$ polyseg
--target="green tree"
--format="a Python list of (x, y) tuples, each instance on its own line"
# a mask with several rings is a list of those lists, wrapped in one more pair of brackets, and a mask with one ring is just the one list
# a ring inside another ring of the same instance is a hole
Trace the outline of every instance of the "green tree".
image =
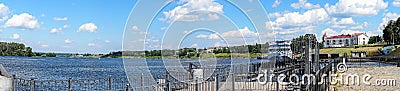
[[(292, 52), (296, 53), (300, 53), (304, 51), (303, 46), (304, 48), (307, 44), (308, 46), (308, 43), (311, 43), (311, 48), (314, 49), (316, 44), (317, 44), (316, 40), (316, 36), (313, 34), (306, 34), (301, 36), (300, 36), (296, 38), (292, 39), (292, 43), (290, 45)], [(323, 46), (321, 42), (321, 44), (317, 43), (320, 45), (318, 45), (319, 47)]]
[(380, 42), (382, 42), (382, 36), (381, 38), (378, 34), (378, 36), (371, 36), (369, 39), (368, 44), (372, 44)]

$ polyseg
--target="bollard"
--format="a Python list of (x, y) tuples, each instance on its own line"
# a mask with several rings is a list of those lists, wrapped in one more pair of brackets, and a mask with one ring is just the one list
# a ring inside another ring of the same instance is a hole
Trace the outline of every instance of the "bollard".
[(198, 77), (196, 77), (195, 82), (195, 91), (200, 91), (199, 88)]
[(109, 85), (108, 83), (109, 87), (109, 90), (112, 90), (112, 80), (111, 75), (108, 79), (109, 81)]
[(129, 91), (130, 84), (127, 84), (125, 90), (125, 91)]
[(140, 78), (141, 80), (141, 88), (140, 86), (141, 90), (142, 91), (144, 91), (144, 86), (143, 82), (144, 84), (143, 75), (144, 77), (143, 72)]
[(219, 74), (217, 74), (215, 78), (216, 85), (215, 88), (216, 86), (216, 91), (218, 91), (219, 87)]
[(15, 88), (16, 84), (15, 86), (15, 79), (16, 75), (12, 75), (11, 82), (12, 80), (11, 87), (12, 85), (11, 90), (12, 91), (16, 91)]
[(234, 73), (231, 74), (232, 87), (232, 91), (235, 91), (235, 83), (234, 85), (235, 82)]
[(400, 67), (400, 62), (398, 61), (397, 63), (397, 67)]
[(167, 83), (165, 84), (167, 84), (166, 88), (167, 86), (167, 91), (172, 91), (170, 77), (168, 73), (167, 73), (166, 77), (167, 75), (166, 79)]
[(34, 78), (31, 78), (30, 83), (30, 91), (34, 91), (34, 84), (35, 86)]
[(70, 76), (68, 79), (68, 91), (72, 91), (72, 78)]
[(276, 75), (276, 91), (279, 91), (279, 81), (278, 77), (278, 75), (279, 77), (278, 72), (274, 72)]

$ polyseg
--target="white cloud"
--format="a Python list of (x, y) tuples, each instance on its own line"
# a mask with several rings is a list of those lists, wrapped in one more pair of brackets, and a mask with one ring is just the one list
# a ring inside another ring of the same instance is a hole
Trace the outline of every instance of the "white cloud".
[(1, 22), (8, 19), (8, 15), (10, 12), (8, 7), (2, 3), (0, 3), (0, 22)]
[(210, 39), (219, 39), (219, 36), (216, 34), (204, 35), (206, 34), (200, 34), (195, 37), (197, 38)]
[(206, 19), (200, 19), (202, 18), (201, 14), (195, 13), (197, 14), (187, 14), (190, 13), (190, 12), (199, 10), (213, 12), (219, 13), (223, 13), (223, 5), (220, 4), (211, 0), (181, 0), (181, 1), (177, 3), (185, 3), (184, 5), (178, 6), (171, 10), (167, 12), (163, 12), (163, 13), (165, 16), (166, 17), (159, 20), (161, 20), (170, 22), (173, 21), (177, 20), (178, 21), (186, 21), (191, 22), (189, 21), (207, 20), (211, 20), (216, 18), (216, 16), (215, 15), (211, 15), (205, 16), (208, 18)]
[(393, 0), (392, 5), (396, 7), (400, 7), (400, 0)]
[(292, 3), (290, 6), (296, 9), (302, 8), (305, 9), (313, 9), (320, 8), (320, 5), (319, 4), (315, 4), (315, 5), (308, 2), (306, 1), (308, 0), (298, 0), (300, 1), (296, 3)]
[(20, 35), (18, 34), (13, 34), (11, 38), (14, 39), (19, 39), (20, 37)]
[(351, 18), (343, 18), (338, 22), (335, 23), (337, 24), (343, 25), (350, 24), (355, 24), (354, 20), (350, 17)]
[(0, 29), (0, 33), (4, 32), (2, 31), (4, 30)]
[(108, 40), (103, 41), (108, 44), (108, 43), (112, 43), (110, 42), (112, 41)]
[(364, 22), (362, 23), (357, 25), (350, 28), (352, 30), (361, 30), (367, 27), (368, 27), (368, 22)]
[(225, 32), (221, 35), (225, 38), (243, 38), (241, 37), (249, 38), (253, 37), (253, 38), (258, 36), (259, 34), (255, 32), (249, 30), (248, 27), (244, 27), (243, 29), (240, 29), (236, 31), (231, 31)]
[(54, 17), (53, 20), (56, 21), (67, 21), (69, 19), (66, 17), (61, 18), (59, 17)]
[(195, 43), (196, 44), (192, 44), (191, 47), (197, 47), (199, 45)]
[(65, 42), (63, 43), (67, 44), (71, 44), (73, 41), (69, 39), (67, 39), (63, 41)]
[(93, 23), (84, 23), (86, 24), (82, 24), (79, 28), (77, 32), (93, 32), (97, 31), (98, 27)]
[[(272, 29), (277, 30), (281, 33), (287, 34), (290, 33), (294, 33), (300, 31), (312, 31), (312, 27), (313, 29), (315, 26), (320, 24), (328, 20), (329, 18), (329, 17), (325, 10), (321, 8), (317, 9), (309, 10), (302, 14), (298, 12), (290, 12), (285, 14), (280, 17), (278, 17), (275, 21), (271, 22), (266, 22), (266, 27)], [(273, 26), (269, 26), (270, 23)]]
[[(252, 42), (257, 41), (260, 36), (259, 37), (259, 33), (254, 32), (249, 29), (248, 27), (245, 27), (242, 29), (235, 30), (223, 32), (221, 35), (225, 40), (230, 41), (231, 44), (229, 45), (242, 45), (245, 41), (249, 43), (254, 43)], [(217, 33), (216, 35), (215, 33), (213, 34), (206, 35), (204, 34), (200, 34), (196, 36), (196, 38), (211, 39), (223, 39), (219, 37)]]
[(360, 30), (364, 28), (364, 26), (362, 25), (356, 25), (358, 26), (354, 26), (349, 29), (356, 30)]
[(87, 45), (91, 47), (96, 46), (96, 44), (94, 43), (88, 43)]
[(361, 31), (349, 30), (342, 30), (341, 33), (344, 34), (350, 34), (359, 33), (363, 33)]
[(50, 45), (45, 44), (43, 44), (39, 46), (43, 47), (48, 47)]
[(278, 6), (279, 6), (280, 2), (281, 4), (280, 0), (275, 0), (273, 6), (272, 4), (272, 8), (274, 8)]
[(328, 36), (338, 35), (339, 33), (334, 30), (333, 30), (329, 28), (325, 29), (324, 29), (321, 34), (326, 34)]
[(282, 14), (278, 12), (276, 12), (268, 14), (269, 18), (275, 18), (283, 16), (282, 15)]
[(139, 30), (139, 27), (137, 26), (132, 26), (132, 28), (130, 29), (137, 31), (135, 30)]
[(377, 15), (381, 9), (382, 10), (383, 10), (387, 8), (388, 4), (388, 2), (384, 2), (383, 0), (340, 0), (334, 5), (325, 4), (325, 8), (330, 15), (337, 17), (342, 17), (361, 16), (366, 16)]
[(71, 26), (67, 24), (66, 24), (64, 25), (63, 26), (64, 30), (65, 28), (69, 28)]
[(342, 28), (342, 29), (347, 27), (348, 25), (352, 25), (356, 24), (352, 18), (351, 17), (349, 18), (342, 18), (341, 20), (337, 21), (337, 18), (332, 18), (330, 22), (327, 23), (330, 24), (334, 24), (330, 27), (333, 28)]
[(383, 26), (386, 26), (389, 21), (392, 20), (397, 20), (400, 16), (399, 14), (395, 13), (394, 13), (388, 12), (390, 13), (385, 13), (383, 19), (382, 17), (382, 22), (380, 23), (376, 32), (381, 33), (384, 28)]
[(27, 13), (23, 13), (18, 15), (13, 15), (11, 19), (10, 19), (6, 22), (5, 27), (11, 27), (25, 29), (36, 29), (40, 27), (40, 24), (39, 24), (37, 19), (33, 16)]
[(61, 33), (62, 29), (63, 28), (52, 28), (50, 31), (50, 33)]

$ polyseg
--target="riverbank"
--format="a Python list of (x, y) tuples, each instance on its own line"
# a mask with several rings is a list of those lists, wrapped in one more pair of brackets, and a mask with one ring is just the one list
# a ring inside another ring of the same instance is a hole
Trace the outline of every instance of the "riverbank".
[[(210, 53), (206, 53), (204, 54), (200, 54), (197, 56), (190, 56), (192, 57), (184, 56), (179, 56), (180, 59), (181, 58), (228, 58), (232, 57), (237, 58), (256, 58), (258, 56), (267, 56), (267, 55), (265, 52), (264, 54), (258, 53), (216, 53), (218, 54)], [(177, 58), (178, 56), (146, 56), (142, 55), (144, 56), (115, 56), (111, 57), (110, 55), (110, 57), (98, 56), (82, 56), (85, 58), (102, 58), (100, 57), (105, 58), (155, 58), (159, 59), (164, 58)]]
[[(339, 73), (343, 75), (343, 79), (345, 79), (346, 76), (344, 75), (353, 74), (351, 75), (357, 74), (360, 78), (360, 85), (338, 85), (332, 86), (336, 89), (334, 90), (343, 91), (399, 91), (400, 85), (400, 67), (393, 66), (375, 67), (367, 66), (369, 67), (364, 67), (350, 68), (344, 73)], [(372, 78), (368, 81), (366, 81), (372, 84), (370, 85), (364, 84), (363, 81), (363, 75), (365, 75), (367, 74), (371, 75)], [(388, 86), (390, 81), (388, 80), (394, 80), (395, 82), (394, 86)], [(382, 83), (387, 83), (386, 86), (383, 86)], [(378, 84), (377, 83), (381, 83), (378, 87)]]

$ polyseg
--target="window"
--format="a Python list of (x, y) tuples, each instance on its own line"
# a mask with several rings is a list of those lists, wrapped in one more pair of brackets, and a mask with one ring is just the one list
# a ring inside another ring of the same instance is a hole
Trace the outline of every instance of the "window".
[(362, 39), (365, 40), (365, 38)]

